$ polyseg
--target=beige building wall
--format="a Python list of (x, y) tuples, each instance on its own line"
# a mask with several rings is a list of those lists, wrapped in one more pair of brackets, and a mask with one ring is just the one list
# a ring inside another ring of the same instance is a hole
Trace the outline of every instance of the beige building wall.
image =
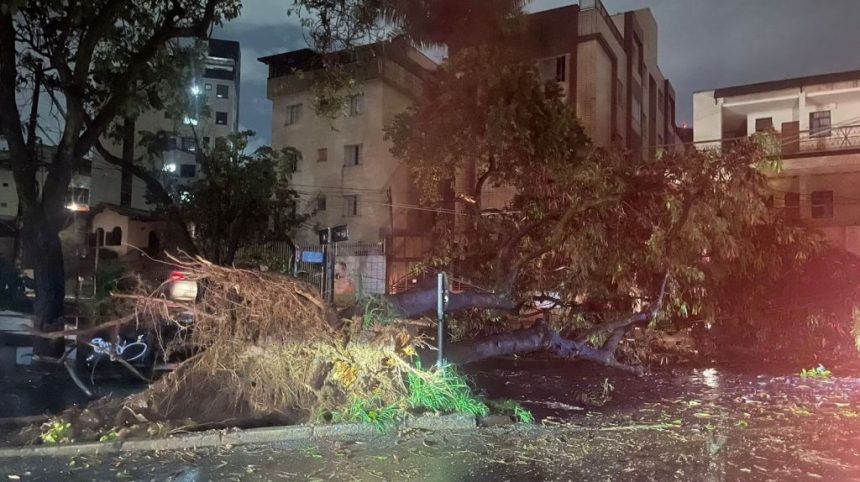
[[(387, 234), (419, 231), (427, 213), (418, 209), (418, 196), (408, 168), (390, 153), (391, 144), (384, 139), (384, 127), (411, 104), (411, 98), (420, 88), (420, 79), (396, 61), (380, 56), (371, 60), (358, 77), (362, 78), (354, 92), (361, 97), (361, 112), (351, 116), (348, 111), (334, 119), (322, 117), (315, 112), (307, 78), (313, 73), (269, 77), (268, 95), (273, 105), (272, 143), (274, 148), (294, 147), (301, 152), (302, 158), (291, 182), (301, 197), (296, 212), (311, 216), (293, 235), (299, 244), (318, 244), (317, 230), (343, 224), (349, 225), (350, 242), (375, 243), (382, 242)], [(435, 68), (434, 64), (418, 52), (406, 49), (412, 61), (428, 70)], [(350, 165), (347, 158), (350, 146), (360, 146), (359, 165)], [(301, 112), (297, 123), (288, 121), (295, 113), (296, 105)]]
[(612, 90), (605, 87), (613, 83), (611, 59), (595, 40), (579, 44), (577, 59), (577, 90), (576, 109), (577, 115), (585, 131), (595, 144), (599, 146), (609, 146), (612, 140)]

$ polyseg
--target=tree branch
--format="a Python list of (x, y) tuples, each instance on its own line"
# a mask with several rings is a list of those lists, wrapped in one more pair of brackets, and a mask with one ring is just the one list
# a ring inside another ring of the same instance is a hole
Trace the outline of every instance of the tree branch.
[(219, 0), (207, 0), (203, 16), (191, 26), (181, 27), (176, 25), (176, 20), (183, 17), (185, 9), (176, 5), (164, 14), (165, 22), (131, 58), (127, 70), (115, 79), (110, 89), (111, 93), (78, 141), (75, 153), (80, 156), (84, 154), (97, 143), (99, 138), (107, 127), (117, 116), (121, 108), (131, 95), (131, 89), (137, 82), (141, 73), (147, 68), (149, 60), (153, 58), (166, 42), (174, 38), (189, 37), (205, 38), (208, 33), (209, 26), (214, 22), (215, 8)]
[(11, 154), (11, 161), (17, 191), (22, 203), (29, 207), (35, 206), (37, 202), (37, 195), (34, 180), (36, 168), (31, 156), (27, 151), (21, 123), (21, 119), (16, 100), (17, 76), (17, 69), (14, 22), (11, 13), (0, 13), (0, 109), (3, 113), (0, 117), (0, 126), (9, 146)]

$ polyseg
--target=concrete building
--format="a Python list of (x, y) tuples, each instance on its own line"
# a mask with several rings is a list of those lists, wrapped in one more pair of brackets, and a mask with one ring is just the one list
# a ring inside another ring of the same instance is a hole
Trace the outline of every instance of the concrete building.
[(415, 232), (424, 229), (422, 212), (410, 209), (419, 203), (407, 166), (390, 154), (390, 143), (384, 140), (384, 128), (398, 114), (404, 111), (421, 88), (422, 79), (437, 67), (435, 63), (404, 41), (398, 39), (357, 48), (347, 66), (357, 79), (354, 94), (349, 98), (343, 114), (335, 119), (319, 116), (314, 108), (314, 94), (311, 88), (321, 66), (320, 58), (308, 48), (258, 59), (269, 67), (267, 96), (273, 103), (272, 132), (273, 147), (278, 149), (290, 146), (299, 150), (303, 156), (292, 177), (292, 184), (301, 197), (297, 212), (312, 216), (294, 236), (299, 244), (318, 244), (317, 229), (344, 224), (349, 226), (350, 242), (375, 243), (383, 241), (387, 235)]
[(527, 17), (526, 38), (518, 45), (525, 46), (536, 61), (542, 80), (556, 80), (561, 84), (587, 133), (598, 146), (617, 146), (628, 149), (637, 154), (655, 146), (674, 145), (679, 141), (676, 130), (674, 88), (658, 67), (658, 29), (656, 20), (648, 8), (609, 15), (600, 0), (582, 0), (578, 4), (535, 13)]
[[(239, 120), (240, 79), (241, 59), (239, 42), (211, 38), (208, 45), (208, 51), (203, 70), (193, 84), (188, 86), (189, 95), (197, 99), (198, 114), (179, 119), (169, 118), (164, 111), (150, 111), (142, 113), (135, 122), (133, 128), (133, 154), (136, 159), (143, 155), (143, 148), (139, 145), (142, 131), (154, 132), (164, 131), (170, 134), (164, 151), (151, 167), (156, 171), (161, 171), (166, 183), (180, 185), (197, 178), (200, 174), (195, 155), (196, 148), (194, 131), (204, 144), (238, 130)], [(91, 201), (93, 205), (104, 203), (130, 208), (148, 210), (152, 207), (146, 202), (146, 188), (143, 182), (95, 155), (93, 165), (93, 185)], [(106, 141), (106, 147), (115, 156), (122, 156), (124, 143)]]
[[(658, 28), (656, 20), (649, 9), (610, 14), (599, 0), (582, 0), (578, 4), (534, 13), (527, 16), (523, 34), (515, 36), (511, 42), (511, 50), (521, 50), (528, 61), (535, 62), (542, 81), (557, 81), (586, 132), (597, 147), (614, 147), (628, 151), (633, 159), (655, 155), (658, 149), (679, 149), (683, 142), (676, 124), (676, 97), (671, 83), (662, 73), (658, 65)], [(489, 209), (504, 209), (516, 193), (511, 187), (486, 185), (483, 190), (483, 205)], [(456, 192), (470, 192), (475, 183), (475, 172), (468, 172), (457, 178)], [(462, 211), (461, 205), (451, 206)]]
[(726, 140), (748, 136), (758, 131), (772, 130), (779, 136), (783, 157), (782, 172), (769, 174), (776, 208), (785, 210), (786, 217), (820, 228), (833, 244), (860, 255), (860, 70), (737, 86), (694, 93), (694, 136), (697, 147), (718, 147)]

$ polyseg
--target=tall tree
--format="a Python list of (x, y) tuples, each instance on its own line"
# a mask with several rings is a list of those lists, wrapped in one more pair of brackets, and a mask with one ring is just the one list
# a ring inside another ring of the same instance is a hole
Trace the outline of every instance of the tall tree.
[[(171, 49), (179, 46), (181, 38), (207, 38), (213, 26), (237, 16), (240, 8), (239, 0), (96, 0), (84, 2), (70, 2), (59, 0), (10, 0), (0, 6), (0, 131), (8, 141), (22, 215), (25, 250), (35, 263), (36, 299), (34, 308), (40, 330), (48, 330), (57, 325), (63, 310), (64, 288), (63, 254), (58, 234), (64, 222), (64, 202), (74, 164), (85, 156), (117, 121), (143, 110), (160, 87), (161, 74), (172, 62)], [(27, 72), (34, 65), (41, 66), (46, 87), (56, 94), (64, 107), (64, 122), (55, 154), (46, 164), (47, 176), (40, 187), (36, 182), (36, 172), (41, 168), (39, 160), (27, 146), (22, 118), (16, 100), (16, 93), (29, 88)]]

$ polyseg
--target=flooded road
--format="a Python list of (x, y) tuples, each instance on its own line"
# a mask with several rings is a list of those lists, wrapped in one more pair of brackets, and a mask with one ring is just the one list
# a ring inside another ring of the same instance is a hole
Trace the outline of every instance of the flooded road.
[(495, 360), (469, 367), (468, 373), (488, 398), (515, 399), (534, 412), (540, 422), (533, 426), (489, 427), (462, 433), (403, 432), (359, 440), (318, 440), (275, 446), (243, 447), (158, 454), (132, 454), (108, 458), (91, 457), (0, 461), (0, 478), (11, 475), (27, 480), (433, 480), (445, 481), (550, 480), (860, 480), (860, 370), (853, 366), (830, 367), (834, 376), (827, 380), (801, 379), (798, 368), (712, 365), (655, 370), (648, 376), (634, 377), (590, 364), (528, 358)]

